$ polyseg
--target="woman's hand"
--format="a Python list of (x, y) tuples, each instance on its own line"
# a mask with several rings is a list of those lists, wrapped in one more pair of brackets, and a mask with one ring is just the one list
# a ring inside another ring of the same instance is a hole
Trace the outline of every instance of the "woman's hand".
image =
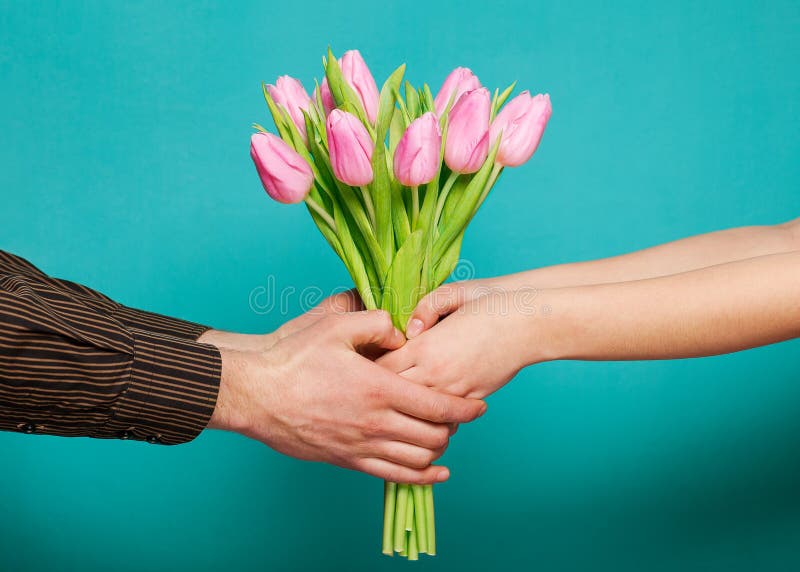
[[(432, 326), (443, 315), (447, 315), (438, 325), (410, 339), (403, 347), (383, 356), (377, 363), (413, 381), (456, 395), (481, 399), (506, 384), (519, 370), (530, 362), (531, 324), (524, 324), (536, 309), (533, 303), (534, 297), (518, 291), (508, 291), (472, 283), (457, 283), (445, 286), (427, 296), (420, 303), (412, 318), (421, 322), (425, 328)], [(529, 328), (523, 336), (521, 328)]]

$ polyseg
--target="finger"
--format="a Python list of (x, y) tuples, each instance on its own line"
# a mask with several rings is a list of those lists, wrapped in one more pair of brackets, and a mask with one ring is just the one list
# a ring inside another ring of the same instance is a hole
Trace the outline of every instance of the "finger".
[(446, 467), (440, 466), (429, 466), (423, 469), (414, 469), (385, 460), (381, 458), (364, 458), (354, 464), (354, 468), (387, 481), (399, 483), (418, 484), (432, 484), (446, 481), (449, 477), (449, 471)]
[(449, 435), (452, 436), (456, 434), (460, 425), (457, 423), (452, 423), (450, 424), (449, 425)]
[[(486, 411), (486, 403), (477, 399), (468, 399), (438, 392), (427, 387), (403, 380), (402, 383), (392, 383), (387, 392), (390, 406), (411, 416), (437, 423), (449, 423), (453, 422), (464, 423), (474, 420)], [(393, 377), (397, 379), (403, 379), (398, 376)]]
[(435, 325), (440, 318), (452, 312), (464, 303), (465, 295), (465, 288), (463, 284), (454, 283), (444, 285), (426, 295), (417, 305), (409, 320), (406, 329), (406, 334), (409, 340)]
[(335, 330), (338, 336), (355, 348), (370, 345), (389, 350), (397, 349), (405, 343), (405, 336), (393, 325), (389, 313), (381, 310), (372, 310), (338, 315), (327, 318), (335, 325)]
[(389, 412), (382, 424), (381, 429), (378, 436), (388, 440), (404, 442), (429, 449), (438, 449), (448, 446), (450, 431), (450, 426), (443, 424), (436, 424), (416, 418), (397, 412)]
[(394, 351), (388, 352), (375, 361), (377, 364), (395, 373), (401, 373), (411, 368), (415, 365), (416, 357), (414, 354), (414, 346), (407, 344), (402, 347)]
[(347, 291), (338, 293), (325, 299), (319, 306), (324, 314), (340, 314), (344, 313), (361, 311), (365, 308), (355, 288)]
[(391, 462), (415, 469), (424, 469), (430, 465), (444, 453), (446, 447), (442, 447), (437, 449), (429, 449), (399, 441), (384, 441), (375, 443), (370, 454), (375, 457), (379, 457)]

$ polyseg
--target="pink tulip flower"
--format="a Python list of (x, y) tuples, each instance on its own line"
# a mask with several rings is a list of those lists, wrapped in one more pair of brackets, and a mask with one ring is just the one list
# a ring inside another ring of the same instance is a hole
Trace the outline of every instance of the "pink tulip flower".
[(445, 145), (445, 163), (453, 172), (464, 174), (476, 172), (486, 160), (489, 148), (489, 125), (491, 110), (491, 103), (488, 91), (484, 87), (464, 93), (455, 104), (449, 114), (448, 127)]
[(439, 171), (441, 163), (441, 133), (438, 120), (433, 112), (427, 112), (410, 124), (401, 138), (395, 151), (393, 165), (396, 179), (403, 185), (411, 187), (419, 186), (430, 182)]
[(335, 108), (327, 118), (326, 125), (331, 165), (337, 179), (351, 186), (361, 186), (369, 184), (373, 178), (373, 172), (371, 162), (373, 151), (373, 142), (363, 123), (355, 116), (349, 113)]
[(529, 160), (537, 148), (552, 112), (551, 102), (548, 94), (539, 94), (532, 98), (528, 91), (524, 91), (509, 102), (497, 115), (492, 123), (490, 131), (490, 138), (493, 144), (502, 131), (502, 137), (496, 158), (496, 162), (504, 166), (514, 167), (522, 164)]
[(358, 96), (365, 110), (369, 121), (374, 124), (376, 122), (379, 102), (379, 92), (375, 81), (363, 58), (358, 50), (352, 50), (345, 53), (342, 57), (339, 62), (343, 75), (348, 84), (352, 87)]
[(333, 97), (328, 83), (327, 78), (323, 78), (323, 80), (319, 88), (324, 112), (326, 116), (329, 115), (332, 110), (336, 108), (336, 104)]
[(308, 110), (311, 100), (300, 81), (287, 75), (278, 77), (275, 85), (268, 85), (267, 88), (269, 94), (275, 102), (286, 110), (305, 141), (307, 142), (306, 127), (303, 112)]
[(434, 105), (437, 116), (441, 116), (450, 100), (454, 93), (455, 95), (453, 106), (465, 92), (477, 89), (481, 87), (480, 81), (469, 68), (459, 67), (451, 72), (445, 80), (434, 100)]
[(313, 185), (314, 178), (310, 166), (299, 154), (280, 138), (272, 134), (260, 132), (252, 135), (251, 140), (251, 155), (263, 185), (269, 196), (278, 202), (291, 204), (303, 201)]

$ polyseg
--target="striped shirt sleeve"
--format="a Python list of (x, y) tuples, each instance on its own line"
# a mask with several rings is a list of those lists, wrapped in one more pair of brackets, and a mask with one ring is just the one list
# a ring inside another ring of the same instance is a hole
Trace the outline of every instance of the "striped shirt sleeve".
[(194, 341), (207, 327), (125, 307), (96, 292), (78, 284), (49, 277), (22, 259), (0, 250), (0, 430), (70, 436), (140, 440), (152, 443), (177, 444), (192, 440), (205, 428), (213, 412), (219, 385), (221, 367), (218, 349)]
[(0, 250), (0, 272), (10, 272), (29, 276), (58, 289), (70, 292), (72, 296), (86, 304), (111, 315), (125, 325), (135, 328), (164, 334), (189, 340), (196, 340), (208, 327), (187, 321), (125, 306), (116, 302), (99, 292), (77, 283), (48, 276), (24, 259), (4, 251)]

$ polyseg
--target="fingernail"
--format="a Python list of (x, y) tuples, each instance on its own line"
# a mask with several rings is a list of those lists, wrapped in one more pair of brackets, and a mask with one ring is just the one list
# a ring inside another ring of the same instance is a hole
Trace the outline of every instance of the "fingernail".
[(416, 318), (410, 320), (407, 326), (406, 331), (406, 335), (408, 339), (415, 337), (421, 333), (424, 327), (424, 325), (422, 321)]
[(488, 406), (485, 402), (480, 410), (479, 417), (483, 415), (487, 410), (488, 408)]
[(449, 470), (445, 468), (442, 468), (437, 474), (436, 479), (438, 482), (442, 482), (446, 481), (449, 477)]

